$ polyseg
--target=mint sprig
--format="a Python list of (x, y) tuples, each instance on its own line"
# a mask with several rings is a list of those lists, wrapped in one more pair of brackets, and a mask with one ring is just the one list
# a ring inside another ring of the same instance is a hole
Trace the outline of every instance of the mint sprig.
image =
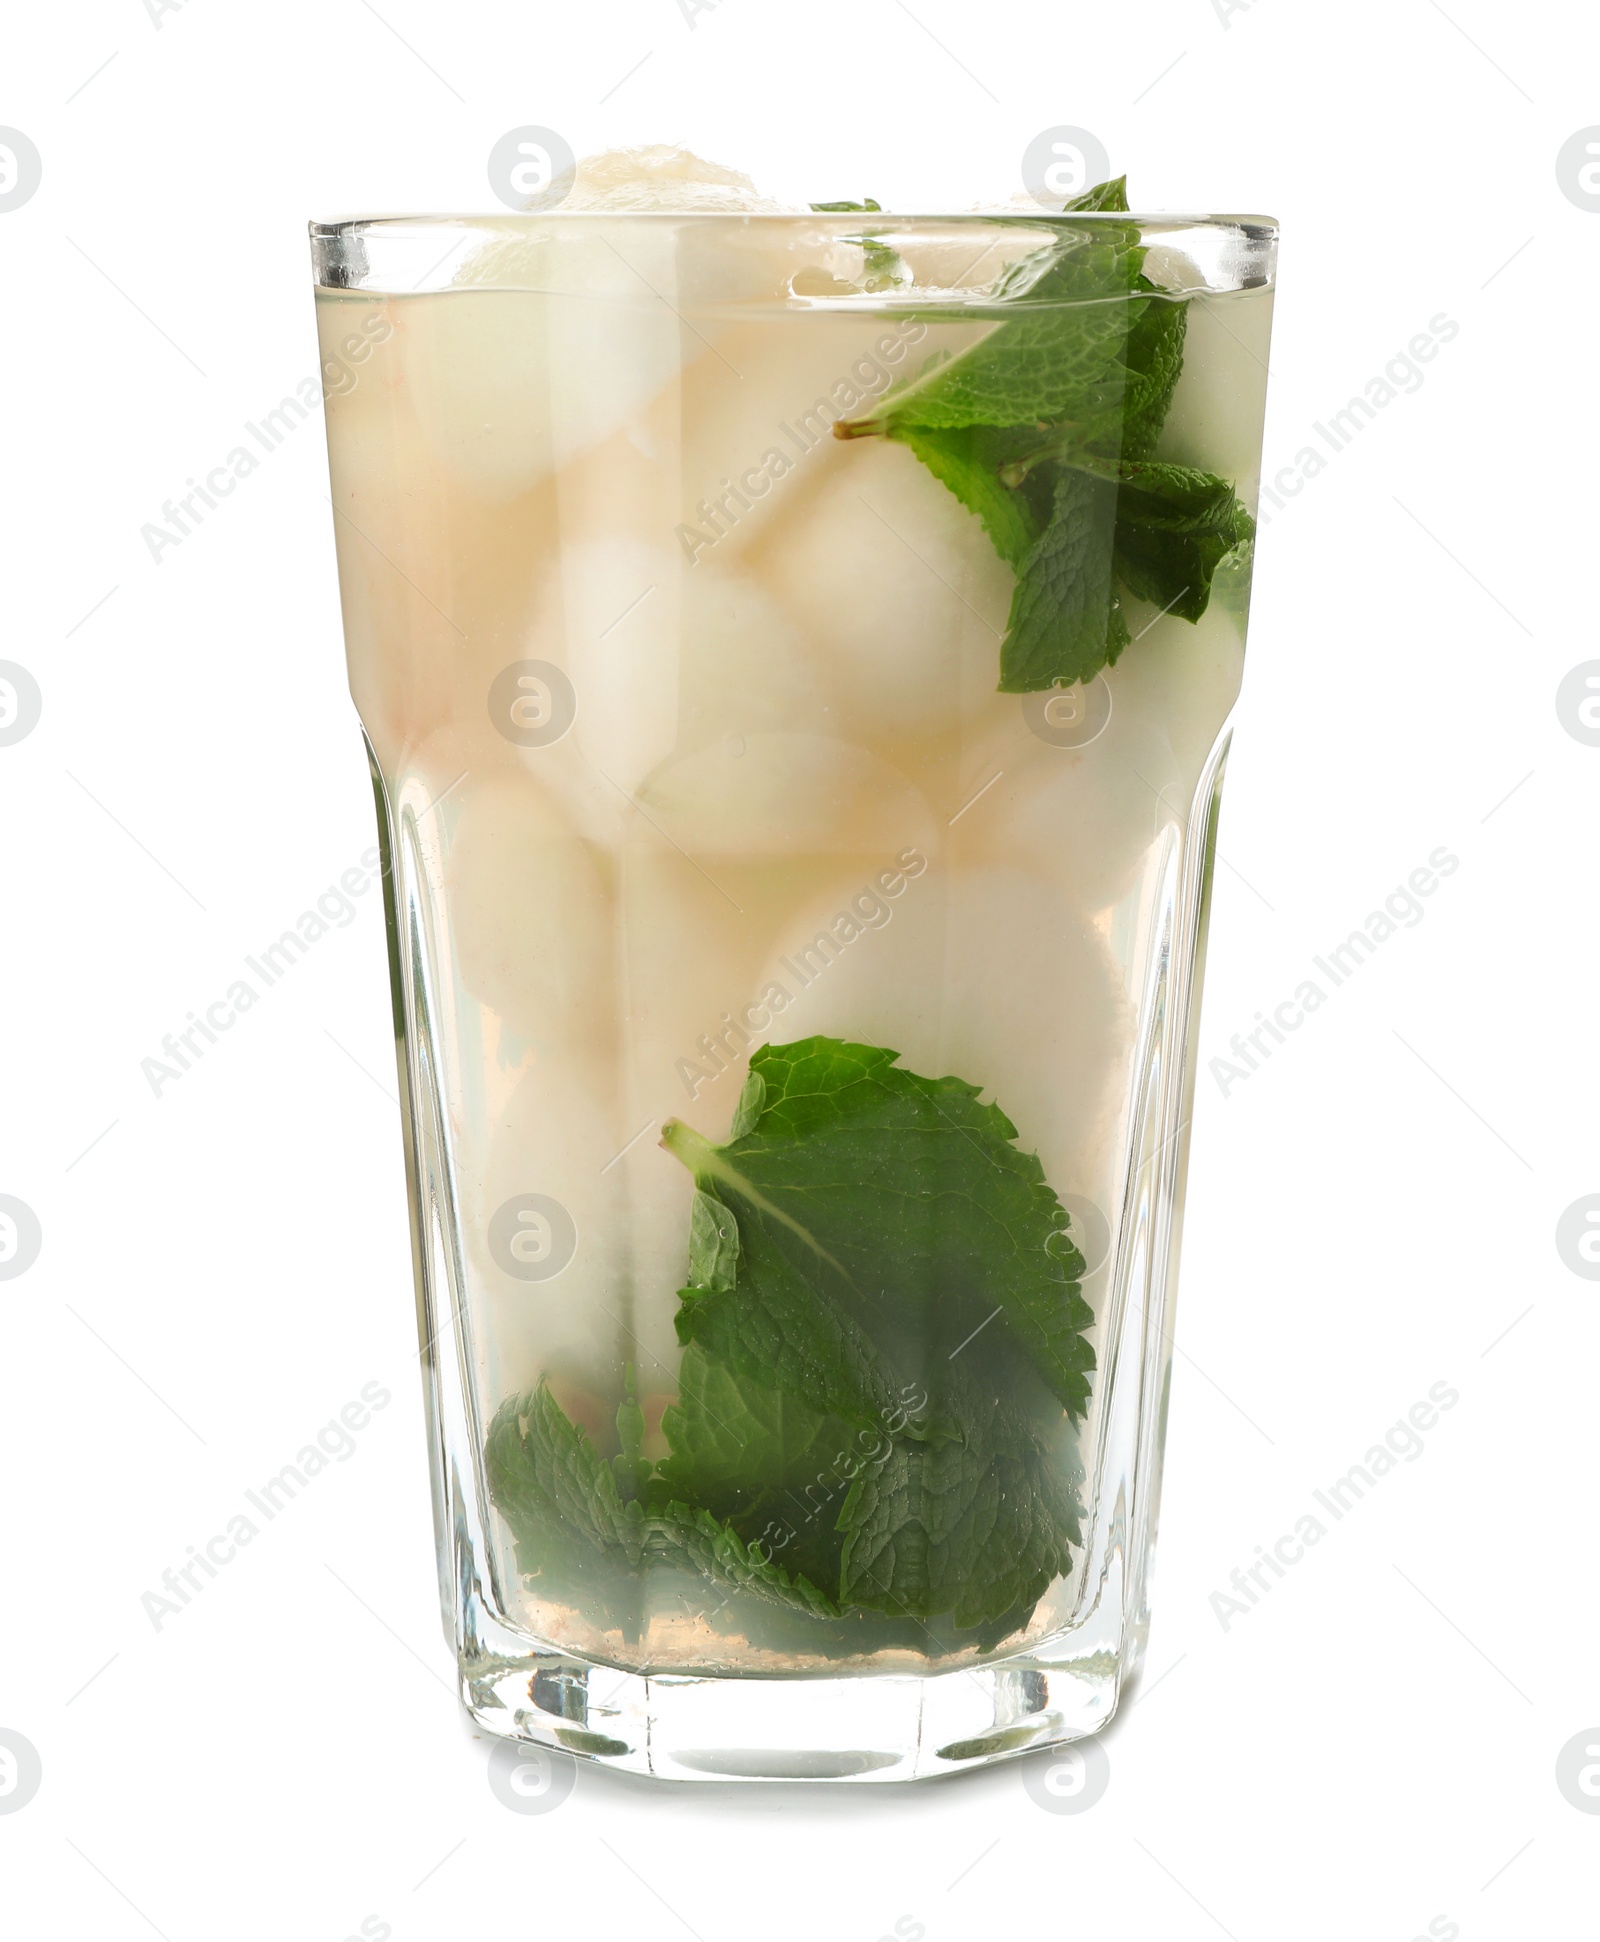
[[(1232, 553), (1246, 558), (1255, 525), (1229, 482), (1206, 473), (1154, 462), (1183, 362), (1188, 302), (1166, 297), (1142, 271), (1146, 253), (1134, 224), (1061, 225), (1049, 243), (1014, 262), (996, 283), (992, 298), (1019, 310), (965, 353), (933, 362), (862, 417), (835, 424), (836, 437), (884, 436), (905, 444), (979, 520), (1018, 579), (1001, 653), (999, 691), (1023, 693), (1086, 681), (1119, 657), (1131, 638), (1122, 602), (1126, 594), (1193, 623), (1205, 612), (1218, 566)], [(1125, 177), (1087, 191), (1065, 213), (1126, 214)]]
[(1067, 1214), (1008, 1119), (965, 1081), (909, 1073), (891, 1050), (821, 1037), (757, 1049), (729, 1139), (720, 1146), (672, 1120), (662, 1141), (696, 1179), (677, 1329), (685, 1345), (678, 1398), (662, 1419), (671, 1454), (652, 1468), (639, 1459), (641, 1422), (631, 1390), (618, 1413), (619, 1455), (607, 1462), (543, 1387), (501, 1406), (486, 1449), (491, 1494), (517, 1536), (521, 1565), (608, 1611), (642, 1612), (641, 1571), (658, 1560), (809, 1618), (877, 1623), (897, 1638), (937, 1620), (996, 1641), (1021, 1625), (1081, 1540), (1073, 1425), (1086, 1408), (1094, 1356), (1084, 1336), (1092, 1321)]

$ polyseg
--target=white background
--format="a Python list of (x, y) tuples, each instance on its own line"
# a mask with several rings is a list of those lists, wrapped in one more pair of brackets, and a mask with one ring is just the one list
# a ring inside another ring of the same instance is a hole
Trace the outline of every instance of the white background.
[[(1590, 1934), (1599, 1824), (1557, 1790), (1557, 1753), (1597, 1721), (1594, 1381), (1600, 1288), (1562, 1264), (1556, 1220), (1599, 1185), (1593, 864), (1600, 753), (1563, 730), (1555, 689), (1596, 647), (1593, 613), (1596, 217), (1560, 193), (1557, 149), (1600, 115), (1600, 30), (1576, 9), (1431, 0), (955, 6), (952, 0), (721, 0), (687, 20), (677, 0), (554, 9), (535, 0), (280, 0), (280, 5), (88, 0), (14, 11), (4, 31), (0, 111), (44, 156), (39, 193), (4, 215), (3, 657), (28, 667), (44, 693), (41, 725), (0, 755), (6, 933), (1, 1183), (42, 1221), (38, 1263), (0, 1286), (0, 1458), (6, 1478), (0, 1724), (38, 1748), (44, 1784), (0, 1825), (0, 1916), (9, 1935), (328, 1942), (367, 1933), (836, 1938), (1057, 1934), (1263, 1941)], [(437, 1615), (380, 909), (374, 894), (160, 1099), (139, 1066), (372, 844), (373, 813), (342, 656), (320, 427), (309, 422), (159, 567), (139, 531), (316, 365), (304, 222), (314, 214), (488, 207), (487, 150), (511, 126), (555, 126), (579, 151), (666, 138), (749, 168), (770, 194), (954, 207), (1012, 194), (1028, 138), (1061, 122), (1098, 133), (1143, 208), (1267, 211), (1284, 222), (1268, 476), (1441, 312), (1460, 334), (1262, 534), (1248, 675), (1225, 811), (1201, 1055), (1218, 1057), (1440, 844), (1461, 860), (1426, 908), (1254, 1075), (1224, 1092), (1202, 1069), (1153, 1636), (1143, 1695), (1109, 1733), (1110, 1789), (1081, 1817), (1042, 1812), (1015, 1766), (923, 1789), (655, 1789), (585, 1769), (558, 1813), (506, 1812), (455, 1706)], [(393, 1392), (356, 1447), (158, 1632), (140, 1599), (370, 1381)], [(1211, 1600), (1438, 1381), (1461, 1401), (1325, 1541), (1225, 1629)]]

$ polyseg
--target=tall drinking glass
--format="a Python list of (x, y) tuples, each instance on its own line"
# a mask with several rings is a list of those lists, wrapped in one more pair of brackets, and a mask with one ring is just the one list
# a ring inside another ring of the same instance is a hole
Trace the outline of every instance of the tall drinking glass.
[(1099, 208), (1023, 216), (550, 213), (336, 222), (312, 228), (350, 685), (365, 728), (381, 833), (444, 1620), (471, 1716), (491, 1732), (661, 1777), (901, 1779), (952, 1771), (1098, 1731), (1142, 1652), (1159, 1486), (1199, 977), (1228, 720), (1241, 680), (1276, 240), (1264, 219), (1130, 217), (1106, 193)]

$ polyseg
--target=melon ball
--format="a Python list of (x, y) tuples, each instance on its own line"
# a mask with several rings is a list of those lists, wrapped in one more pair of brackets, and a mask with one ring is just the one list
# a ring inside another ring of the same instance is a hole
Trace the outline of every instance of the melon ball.
[(843, 731), (871, 745), (890, 745), (957, 733), (966, 701), (993, 691), (1014, 581), (977, 519), (902, 446), (877, 437), (836, 442), (836, 452), (816, 454), (819, 484), (793, 517), (774, 524), (759, 554), (760, 569), (812, 644)]
[(931, 1074), (937, 1065), (947, 989), (945, 964), (950, 920), (947, 876), (928, 863), (925, 852), (908, 848), (904, 863), (890, 855), (883, 871), (836, 865), (828, 881), (788, 912), (759, 975), (761, 988), (782, 994), (767, 1003), (773, 1017), (765, 1037), (779, 1044), (819, 1034), (896, 1049), (910, 1068)]
[(695, 858), (741, 860), (760, 870), (771, 860), (848, 852), (886, 860), (907, 843), (932, 841), (939, 819), (906, 772), (868, 749), (826, 734), (766, 731), (718, 741), (661, 766), (641, 791), (639, 800), (669, 839)]
[(574, 511), (528, 640), (527, 655), (553, 662), (568, 674), (577, 698), (572, 740), (601, 776), (626, 796), (674, 749), (678, 736), (680, 629), (680, 563), (669, 549), (671, 525), (651, 529), (650, 511), (619, 492), (610, 516), (578, 516), (564, 497), (563, 513)]
[(472, 281), (393, 305), (397, 325), (394, 349), (436, 465), (478, 503), (516, 498), (616, 434), (675, 382), (685, 359), (706, 355), (706, 345), (684, 330), (672, 307), (652, 292), (651, 283), (671, 274), (671, 238), (658, 232), (632, 240), (633, 263), (594, 231), (545, 224), (526, 235), (509, 234), (488, 244), (465, 273)]
[(817, 670), (797, 626), (758, 578), (704, 560), (681, 580), (679, 710), (680, 748), (685, 751), (730, 738), (786, 731), (826, 732), (830, 725)]
[(444, 900), (458, 974), (465, 988), (502, 1018), (514, 1036), (542, 1052), (559, 1045), (599, 1049), (613, 1040), (617, 1011), (616, 921), (606, 857), (576, 833), (558, 801), (526, 773), (504, 770), (467, 776), (449, 796)]
[(1119, 668), (1106, 671), (1091, 695), (1068, 698), (1110, 715), (1093, 741), (1058, 747), (1041, 712), (1050, 696), (999, 697), (1006, 705), (1003, 717), (990, 718), (967, 752), (969, 765), (960, 810), (949, 832), (953, 856), (994, 866), (1024, 867), (1048, 882), (1088, 920), (1137, 891), (1159, 830), (1188, 808), (1164, 726), (1126, 703)]
[(630, 844), (622, 859), (619, 902), (623, 975), (628, 1001), (620, 1033), (629, 1116), (634, 1126), (689, 1113), (710, 1076), (717, 1077), (732, 1051), (716, 1049), (715, 1036), (755, 998), (772, 923), (770, 912), (758, 906), (741, 880), (738, 906), (664, 844)]
[[(464, 1124), (457, 1131), (457, 1186), (463, 1246), (479, 1305), (473, 1320), (491, 1406), (508, 1392), (531, 1385), (546, 1367), (593, 1370), (592, 1386), (601, 1391), (629, 1349), (628, 1208), (617, 1170), (604, 1170), (628, 1137), (616, 1108), (611, 1072), (593, 1052), (564, 1046), (540, 1056), (491, 1120)], [(523, 1263), (556, 1271), (533, 1279), (516, 1270), (519, 1249)]]
[(979, 1083), (1017, 1125), (1020, 1145), (1039, 1154), (1047, 1177), (1058, 1192), (1081, 1191), (1078, 1182), (1100, 1178), (1108, 1151), (1120, 1162), (1120, 1125), (1125, 1106), (1133, 1031), (1132, 1010), (1101, 932), (1048, 878), (1019, 867), (955, 870), (951, 876), (947, 994), (941, 1041), (942, 1068)]

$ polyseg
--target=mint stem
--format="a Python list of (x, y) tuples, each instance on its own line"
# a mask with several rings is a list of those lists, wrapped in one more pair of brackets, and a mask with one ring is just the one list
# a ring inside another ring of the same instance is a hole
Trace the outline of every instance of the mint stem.
[(715, 1146), (679, 1118), (673, 1117), (663, 1124), (660, 1145), (696, 1176), (718, 1171)]

